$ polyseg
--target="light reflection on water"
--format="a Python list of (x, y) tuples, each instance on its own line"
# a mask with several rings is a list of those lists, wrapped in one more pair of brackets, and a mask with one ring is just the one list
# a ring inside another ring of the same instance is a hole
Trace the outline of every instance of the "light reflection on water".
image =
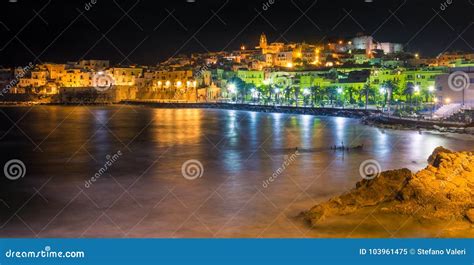
[[(458, 151), (473, 146), (473, 137), (445, 137), (441, 135), (408, 131), (383, 130), (362, 125), (357, 119), (224, 110), (180, 109), (159, 109), (124, 106), (100, 107), (41, 107), (32, 109), (11, 107), (2, 110), (15, 121), (27, 113), (18, 125), (27, 135), (16, 129), (8, 131), (12, 124), (4, 117), (0, 117), (1, 135), (5, 135), (0, 141), (2, 164), (15, 157), (24, 161), (28, 169), (27, 174), (21, 182), (13, 183), (2, 180), (2, 196), (12, 209), (2, 209), (2, 220), (11, 211), (20, 206), (47, 180), (53, 178), (41, 192), (49, 203), (36, 198), (22, 211), (22, 218), (37, 231), (44, 227), (84, 184), (84, 180), (93, 176), (104, 163), (105, 157), (120, 150), (125, 154), (108, 170), (106, 175), (85, 191), (88, 197), (79, 196), (62, 216), (43, 232), (42, 236), (79, 236), (105, 210), (123, 230), (131, 229), (140, 219), (145, 218), (130, 232), (130, 236), (164, 237), (173, 236), (210, 236), (204, 232), (209, 229), (219, 236), (256, 236), (282, 212), (291, 217), (323, 200), (352, 188), (360, 178), (358, 171), (360, 163), (367, 159), (377, 159), (384, 169), (407, 167), (411, 169), (419, 169), (425, 166), (427, 157), (435, 147), (441, 145)], [(204, 176), (194, 181), (185, 180), (181, 174), (181, 164), (190, 159), (200, 160), (204, 167)], [(297, 147), (300, 155), (265, 189), (261, 183), (269, 177), (281, 166), (286, 156), (294, 154)], [(1, 233), (6, 236), (32, 236), (18, 220), (13, 220)], [(120, 236), (119, 232), (110, 231), (108, 222), (98, 222), (97, 226), (87, 231), (86, 236)], [(298, 236), (292, 223), (279, 219), (279, 232), (273, 231), (275, 236)], [(342, 143), (349, 146), (363, 144), (363, 150), (343, 152), (329, 149)], [(200, 222), (188, 217), (194, 212)], [(40, 145), (42, 151), (36, 150), (33, 142)], [(190, 223), (179, 227), (187, 219)], [(99, 207), (90, 202), (90, 197)], [(208, 227), (204, 230), (201, 221)]]

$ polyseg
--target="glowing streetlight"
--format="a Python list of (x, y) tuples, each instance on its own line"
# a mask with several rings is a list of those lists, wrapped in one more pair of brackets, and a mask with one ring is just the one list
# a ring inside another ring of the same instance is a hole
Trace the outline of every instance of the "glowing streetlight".
[(429, 92), (433, 92), (435, 90), (434, 85), (433, 87), (432, 85), (428, 87)]
[(306, 89), (303, 89), (303, 94), (304, 96), (308, 96), (310, 94), (310, 90), (308, 88), (304, 88)]
[(277, 94), (281, 91), (280, 90), (279, 88), (275, 88), (274, 91), (275, 94)]
[(446, 104), (448, 104), (452, 101), (451, 100), (450, 98), (446, 98), (445, 101)]
[(253, 98), (258, 98), (258, 93), (255, 88), (252, 88), (251, 90), (251, 94)]
[(235, 84), (231, 83), (230, 83), (227, 88), (228, 92), (233, 94), (234, 92), (235, 94), (236, 88)]
[(414, 85), (414, 92), (417, 93), (420, 91), (420, 86), (416, 85), (415, 87)]
[(289, 63), (291, 62), (287, 63), (286, 67), (288, 68), (292, 68), (293, 67), (293, 63)]
[(381, 94), (385, 94), (387, 90), (386, 89), (385, 87), (380, 87), (379, 91)]
[(337, 88), (337, 93), (340, 94), (343, 92), (343, 89), (340, 87)]

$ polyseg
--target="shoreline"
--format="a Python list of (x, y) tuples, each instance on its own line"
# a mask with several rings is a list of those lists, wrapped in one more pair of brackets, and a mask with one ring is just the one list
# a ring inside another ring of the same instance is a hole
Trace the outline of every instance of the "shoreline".
[(379, 110), (352, 109), (332, 108), (308, 107), (281, 106), (267, 105), (257, 105), (241, 103), (211, 103), (207, 102), (199, 103), (181, 103), (183, 102), (169, 103), (150, 102), (142, 101), (121, 101), (120, 104), (133, 105), (139, 105), (157, 108), (193, 108), (212, 109), (235, 110), (250, 111), (268, 113), (300, 114), (303, 115), (328, 116), (355, 118), (361, 118), (371, 116), (371, 115), (381, 113)]
[(374, 126), (385, 129), (404, 130), (420, 130), (422, 129), (431, 131), (435, 131), (445, 133), (456, 133), (474, 135), (474, 123), (467, 124), (445, 121), (416, 120), (414, 119), (404, 119), (396, 117), (391, 117), (379, 115), (374, 116), (368, 116), (363, 118), (362, 121), (365, 125)]
[(323, 116), (353, 118), (360, 119), (363, 124), (369, 126), (374, 126), (382, 129), (405, 130), (425, 130), (446, 133), (454, 133), (474, 135), (474, 123), (467, 124), (445, 121), (440, 121), (420, 120), (401, 118), (390, 116), (384, 116), (380, 110), (372, 109), (364, 109), (321, 107), (303, 107), (287, 106), (265, 105), (256, 105), (244, 103), (198, 102), (194, 103), (178, 102), (158, 102), (131, 100), (126, 100), (115, 103), (62, 103), (28, 102), (15, 103), (0, 102), (0, 107), (31, 106), (36, 105), (59, 106), (76, 106), (80, 105), (89, 106), (100, 106), (129, 105), (157, 108), (186, 109), (215, 109), (245, 111), (250, 111), (266, 113), (278, 113), (304, 115)]

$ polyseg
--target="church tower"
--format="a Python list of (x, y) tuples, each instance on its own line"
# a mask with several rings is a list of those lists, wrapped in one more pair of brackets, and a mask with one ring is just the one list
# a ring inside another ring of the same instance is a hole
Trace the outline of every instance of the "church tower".
[(260, 37), (259, 46), (262, 50), (265, 50), (267, 47), (267, 39), (265, 34), (263, 32)]

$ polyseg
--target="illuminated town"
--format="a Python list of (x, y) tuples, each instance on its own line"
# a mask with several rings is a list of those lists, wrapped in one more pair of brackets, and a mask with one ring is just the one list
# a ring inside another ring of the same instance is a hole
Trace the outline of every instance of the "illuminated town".
[(155, 66), (127, 65), (111, 65), (108, 60), (85, 60), (63, 63), (45, 63), (1, 70), (2, 95), (12, 101), (28, 101), (62, 103), (117, 103), (122, 101), (191, 102), (231, 102), (270, 105), (385, 109), (392, 104), (400, 115), (410, 115), (422, 110), (431, 109), (431, 117), (445, 118), (474, 104), (473, 90), (454, 91), (447, 86), (450, 73), (461, 71), (472, 78), (474, 74), (474, 54), (463, 52), (445, 52), (434, 58), (426, 58), (421, 54), (404, 52), (402, 43), (379, 42), (369, 36), (359, 36), (349, 39), (338, 39), (319, 44), (270, 42), (263, 32), (258, 40), (258, 45), (242, 44), (240, 50), (191, 54), (173, 57)]

